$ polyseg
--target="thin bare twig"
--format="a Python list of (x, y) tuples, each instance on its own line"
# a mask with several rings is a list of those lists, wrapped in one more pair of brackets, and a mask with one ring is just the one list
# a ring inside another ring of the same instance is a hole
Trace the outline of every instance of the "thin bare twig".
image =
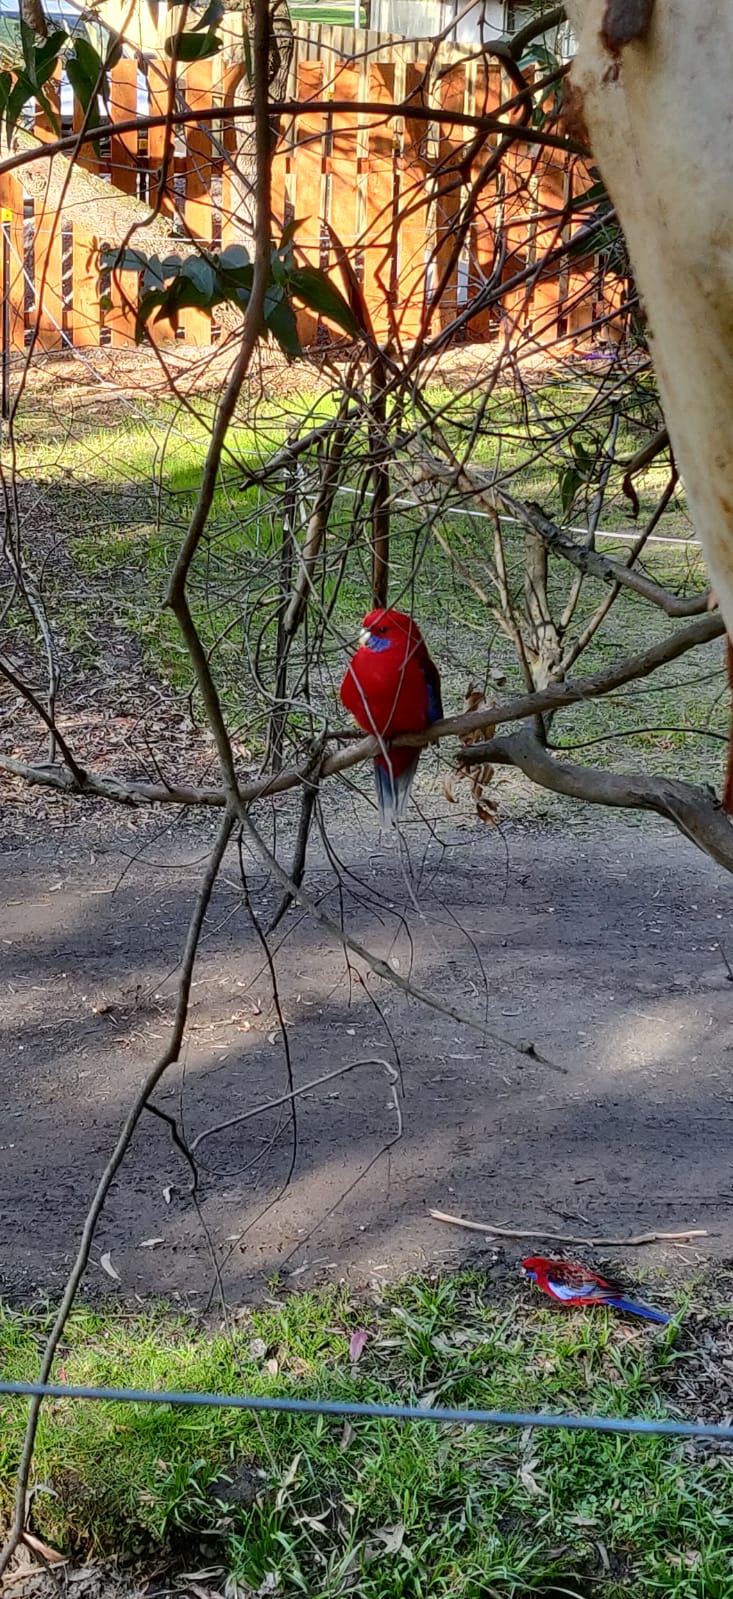
[[(725, 635), (725, 625), (719, 612), (711, 612), (685, 627), (677, 630), (646, 651), (623, 659), (619, 665), (585, 679), (553, 685), (542, 691), (512, 698), (490, 709), (493, 724), (530, 718), (549, 710), (557, 710), (609, 694), (631, 682), (647, 676), (691, 650)], [(172, 804), (221, 808), (227, 803), (224, 789), (189, 787), (181, 784), (155, 785), (86, 770), (83, 784), (78, 784), (64, 767), (24, 762), (0, 753), (0, 768), (32, 784), (50, 787), (66, 793), (84, 793), (127, 805)], [(395, 746), (423, 747), (447, 737), (480, 731), (485, 725), (486, 713), (481, 711), (442, 719), (420, 733), (401, 736), (392, 741)], [(239, 784), (239, 799), (247, 804), (282, 793), (313, 780), (309, 764), (301, 768), (288, 768), (276, 775)], [(355, 740), (350, 733), (348, 747), (323, 758), (321, 779), (337, 775), (375, 757), (379, 750), (379, 741), (371, 736)], [(471, 746), (471, 758), (484, 759), (481, 745)]]
[(428, 1213), (435, 1220), (466, 1229), (508, 1239), (541, 1239), (563, 1244), (582, 1245), (588, 1247), (639, 1247), (660, 1241), (680, 1242), (708, 1236), (706, 1230), (694, 1229), (678, 1232), (650, 1232), (622, 1238), (617, 1237), (585, 1236), (561, 1234), (545, 1230), (533, 1230), (515, 1229), (458, 1217), (432, 1208)]
[(480, 1033), (494, 1044), (551, 1069), (563, 1075), (567, 1075), (567, 1069), (541, 1054), (533, 1042), (510, 1039), (493, 1031), (484, 1021), (438, 999), (436, 995), (418, 987), (403, 977), (387, 963), (345, 932), (300, 885), (295, 884), (273, 854), (251, 820), (245, 806), (240, 806), (239, 815), (244, 831), (256, 852), (268, 867), (273, 876), (291, 894), (292, 899), (320, 923), (343, 948), (363, 961), (372, 972), (409, 997), (437, 1012)]
[[(38, 1377), (40, 1383), (48, 1382), (58, 1347), (88, 1261), (98, 1222), (112, 1184), (150, 1097), (168, 1067), (178, 1059), (186, 1023), (192, 978), (201, 932), (215, 883), (234, 824), (233, 812), (226, 810), (193, 909), (182, 960), (174, 1019), (168, 1045), (143, 1082), (127, 1114), (86, 1216), (75, 1260), (64, 1289), (53, 1325), (45, 1346)], [(42, 1400), (39, 1396), (31, 1401), (18, 1474), (13, 1522), (5, 1544), (0, 1553), (0, 1578), (5, 1571), (23, 1535), (27, 1491)]]

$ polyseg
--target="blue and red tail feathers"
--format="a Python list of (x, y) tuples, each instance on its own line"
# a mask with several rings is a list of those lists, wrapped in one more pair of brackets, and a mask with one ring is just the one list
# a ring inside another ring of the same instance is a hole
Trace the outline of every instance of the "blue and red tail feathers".
[(637, 1302), (622, 1296), (615, 1296), (607, 1298), (606, 1303), (622, 1312), (633, 1315), (660, 1325), (667, 1325), (671, 1318), (666, 1312)]
[(374, 763), (375, 784), (381, 825), (386, 827), (392, 825), (404, 815), (420, 755), (420, 749), (412, 751), (406, 748), (393, 751), (391, 757), (378, 756)]

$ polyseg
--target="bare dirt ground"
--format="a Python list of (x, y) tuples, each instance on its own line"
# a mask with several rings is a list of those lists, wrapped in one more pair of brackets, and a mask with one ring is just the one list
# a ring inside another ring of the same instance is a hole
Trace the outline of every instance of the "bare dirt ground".
[[(324, 930), (291, 910), (273, 940), (279, 994), (295, 1085), (365, 1062), (299, 1097), (297, 1152), (287, 1114), (273, 1110), (217, 1133), (198, 1145), (199, 1191), (193, 1202), (190, 1171), (163, 1122), (146, 1115), (115, 1186), (93, 1252), (85, 1292), (172, 1297), (203, 1307), (220, 1279), (230, 1303), (262, 1292), (275, 1273), (295, 1287), (346, 1276), (358, 1283), (476, 1257), (483, 1240), (430, 1219), (430, 1206), (514, 1227), (615, 1238), (655, 1229), (705, 1228), (709, 1236), (684, 1250), (666, 1245), (634, 1252), (636, 1263), (679, 1270), (733, 1252), (733, 989), (729, 965), (733, 883), (670, 829), (625, 826), (578, 811), (566, 828), (494, 830), (442, 819), (432, 837), (417, 819), (407, 830), (412, 878), (368, 818), (346, 827), (342, 810), (330, 833), (346, 870), (341, 899), (349, 930), (417, 984), (509, 1037), (529, 1039), (567, 1074), (533, 1063), (370, 979), (366, 987)], [(164, 1046), (172, 1013), (176, 962), (211, 832), (156, 831), (134, 820), (64, 826), (62, 810), (45, 822), (46, 842), (8, 834), (0, 865), (0, 1293), (24, 1298), (58, 1289), (117, 1128), (148, 1065)], [(200, 949), (186, 1051), (155, 1097), (189, 1140), (288, 1091), (287, 1061), (267, 963), (243, 901), (235, 850), (230, 851)], [(336, 877), (321, 847), (310, 862), (309, 887), (332, 915), (340, 915)], [(260, 916), (277, 904), (278, 891), (251, 862), (250, 887)], [(399, 1066), (402, 1137), (385, 1153), (399, 1129), (389, 1072), (382, 1061)]]

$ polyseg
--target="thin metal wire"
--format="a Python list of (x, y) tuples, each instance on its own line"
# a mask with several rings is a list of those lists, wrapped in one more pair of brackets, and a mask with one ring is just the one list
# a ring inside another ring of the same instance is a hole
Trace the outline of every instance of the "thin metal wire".
[(371, 1402), (361, 1402), (190, 1392), (0, 1381), (0, 1393), (20, 1397), (34, 1397), (198, 1407), (226, 1408), (264, 1412), (429, 1422), (434, 1424), (479, 1425), (524, 1429), (536, 1427), (562, 1430), (711, 1439), (733, 1441), (733, 1425), (665, 1421), (642, 1418), (616, 1418), (596, 1416), (567, 1416), (545, 1413), (457, 1409)]

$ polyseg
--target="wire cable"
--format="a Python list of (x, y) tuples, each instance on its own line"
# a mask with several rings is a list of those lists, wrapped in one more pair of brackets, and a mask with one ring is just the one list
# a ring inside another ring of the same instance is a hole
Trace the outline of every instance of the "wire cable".
[(0, 1381), (0, 1393), (13, 1396), (199, 1407), (376, 1420), (416, 1421), (452, 1425), (483, 1425), (518, 1429), (539, 1428), (608, 1433), (713, 1439), (733, 1442), (733, 1425), (669, 1421), (634, 1417), (568, 1416), (546, 1413), (481, 1410), (341, 1400), (302, 1399), (256, 1395), (154, 1390)]

